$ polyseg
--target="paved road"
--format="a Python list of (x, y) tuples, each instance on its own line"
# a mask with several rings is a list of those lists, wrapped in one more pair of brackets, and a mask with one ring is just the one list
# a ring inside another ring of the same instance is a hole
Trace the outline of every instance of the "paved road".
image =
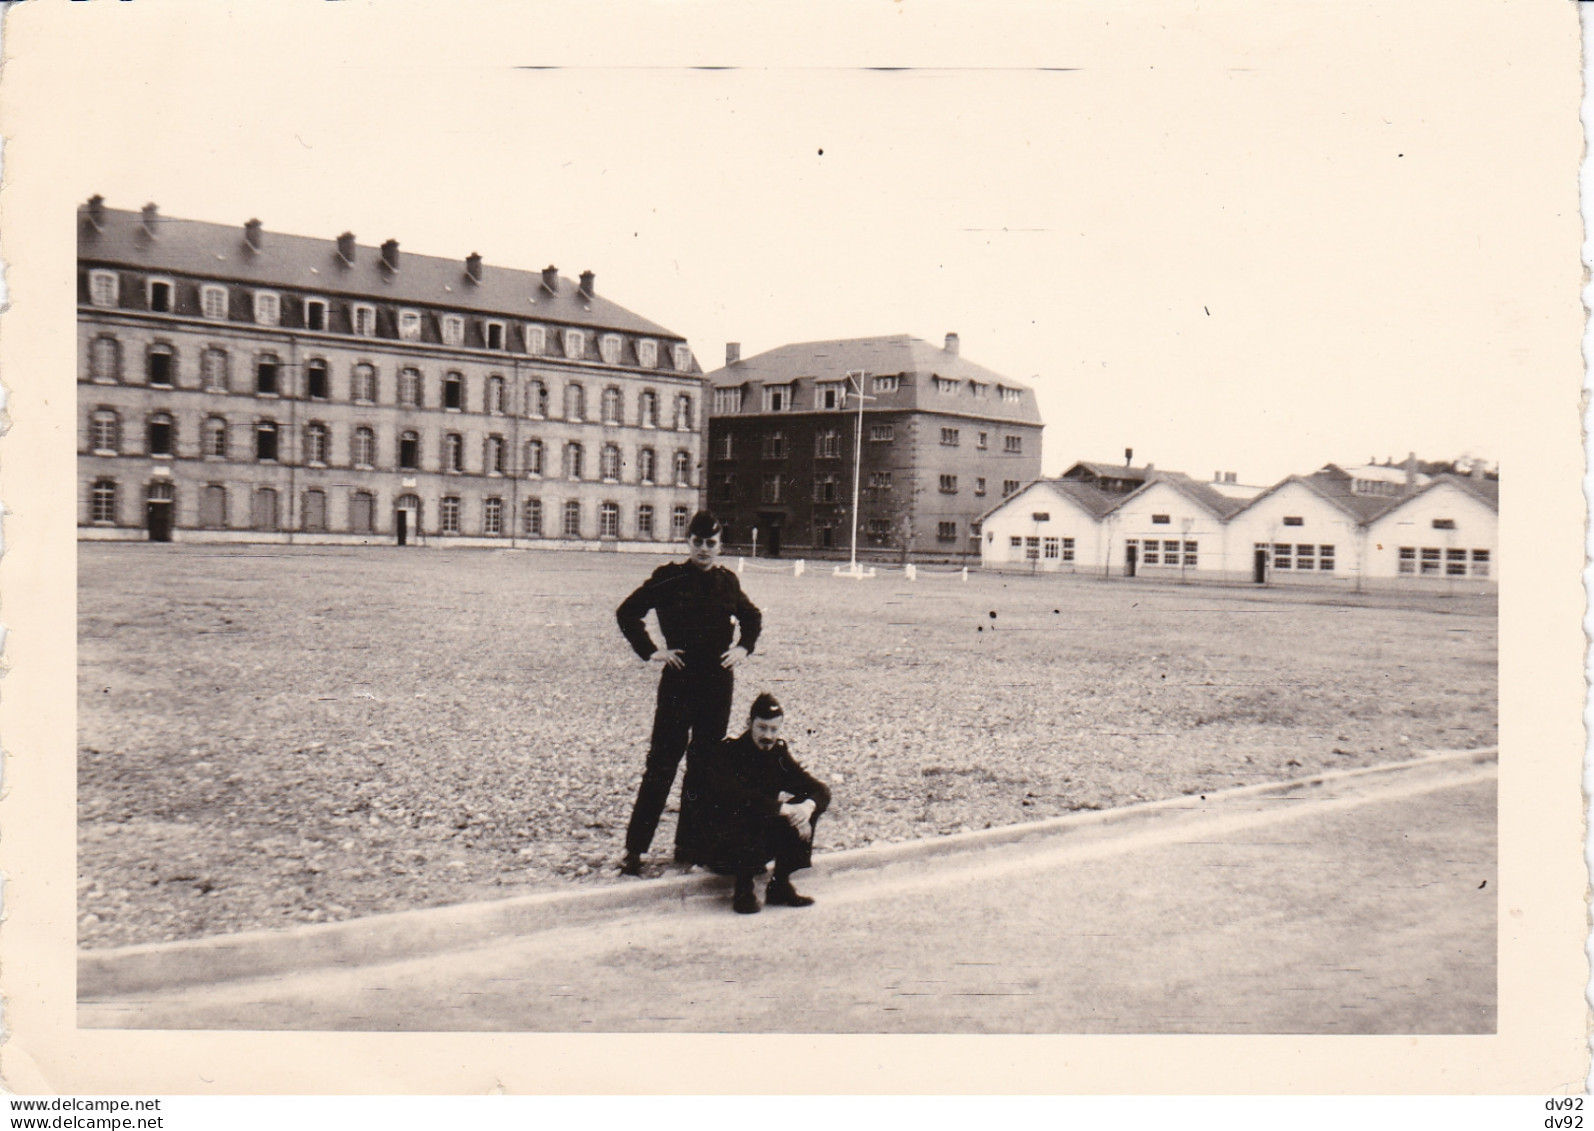
[(804, 873), (799, 886), (820, 899), (813, 909), (767, 908), (756, 917), (731, 914), (728, 889), (617, 911), (610, 917), (426, 958), (82, 1003), (79, 1023), (84, 1027), (643, 1032), (1236, 1033), (1489, 1033), (1496, 1023), (1496, 916), (1495, 767), (1466, 764), (1450, 770), (1353, 783), (1324, 795), (1261, 798), (1084, 830), (1068, 836), (839, 874)]

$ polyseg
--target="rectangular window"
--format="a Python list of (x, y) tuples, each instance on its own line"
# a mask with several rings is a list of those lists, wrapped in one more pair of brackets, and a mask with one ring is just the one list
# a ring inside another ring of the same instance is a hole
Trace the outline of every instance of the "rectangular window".
[(619, 535), (619, 509), (618, 504), (611, 502), (603, 502), (600, 507), (600, 523), (599, 538), (617, 539)]
[(211, 320), (225, 320), (228, 315), (228, 296), (226, 288), (218, 285), (203, 285), (200, 290), (202, 317)]
[(326, 331), (328, 323), (328, 305), (325, 300), (317, 299), (308, 299), (305, 303), (305, 328), (311, 331)]
[(872, 518), (867, 521), (866, 529), (869, 536), (879, 539), (887, 537), (891, 530), (891, 524), (889, 519), (879, 518)]
[(376, 332), (376, 307), (366, 304), (356, 304), (352, 311), (352, 321), (354, 334), (367, 337), (374, 336)]
[(1292, 544), (1274, 544), (1273, 548), (1272, 563), (1274, 569), (1281, 570), (1290, 570), (1292, 566)]
[(491, 497), (484, 500), (483, 521), (483, 534), (495, 536), (501, 535), (503, 530), (502, 515), (503, 504), (501, 498)]
[(1301, 544), (1296, 546), (1296, 569), (1309, 571), (1315, 568), (1315, 545), (1309, 544)]
[(1049, 512), (1032, 512), (1031, 521), (1035, 523), (1045, 523), (1050, 521), (1050, 516)]
[(1022, 454), (1022, 436), (1014, 435), (1004, 436), (1004, 452), (1010, 454)]
[(959, 428), (942, 427), (940, 430), (940, 441), (943, 446), (959, 446)]
[(958, 489), (957, 475), (943, 474), (939, 476), (939, 487), (940, 493), (947, 494), (956, 494)]
[(460, 533), (460, 498), (453, 496), (446, 496), (441, 499), (440, 508), (440, 530), (442, 534), (456, 535)]
[(977, 435), (977, 448), (980, 450), (988, 450), (988, 433), (984, 431), (979, 431)]
[(114, 307), (118, 305), (119, 297), (119, 276), (115, 271), (97, 270), (89, 272), (89, 284), (90, 300), (93, 305), (103, 307)]
[(607, 364), (614, 365), (619, 363), (622, 347), (622, 340), (619, 335), (607, 334), (600, 339), (599, 346), (600, 357)]
[(1283, 525), (1296, 527), (1303, 526), (1303, 517), (1299, 516), (1285, 516), (1283, 519)]
[(892, 490), (892, 471), (870, 471), (868, 485), (871, 490), (888, 491)]
[(824, 503), (835, 503), (839, 497), (839, 477), (834, 474), (815, 475), (813, 501)]
[(1491, 552), (1487, 549), (1472, 549), (1471, 554), (1471, 567), (1472, 575), (1476, 577), (1490, 577), (1490, 562)]
[(524, 535), (531, 537), (539, 537), (544, 533), (542, 504), (540, 499), (533, 498), (526, 501), (523, 505), (523, 515), (522, 530)]
[(975, 495), (981, 497), (985, 496), (987, 492), (986, 477), (977, 477), (975, 483)]
[(1156, 539), (1149, 539), (1144, 542), (1141, 554), (1141, 564), (1146, 565), (1160, 565), (1160, 542)]
[(1318, 559), (1320, 572), (1324, 571), (1331, 572), (1335, 569), (1335, 545), (1320, 545)]
[(672, 507), (671, 520), (671, 539), (679, 541), (685, 539), (689, 518), (688, 508), (682, 504)]
[(266, 291), (255, 291), (253, 297), (253, 310), (255, 323), (262, 325), (275, 326), (280, 323), (280, 297), (276, 292)]
[(585, 352), (585, 336), (583, 330), (567, 329), (563, 333), (563, 343), (565, 358), (570, 359), (579, 359), (583, 357)]
[(953, 521), (940, 521), (937, 527), (937, 539), (941, 542), (955, 542), (957, 538), (957, 523)]
[(1187, 567), (1195, 567), (1198, 563), (1198, 543), (1194, 541), (1185, 541), (1183, 545), (1184, 558), (1182, 563)]
[(1020, 389), (1004, 387), (1000, 387), (1000, 392), (1001, 400), (1006, 403), (1021, 403), (1023, 398), (1023, 393)]
[(1440, 571), (1441, 553), (1440, 548), (1423, 548), (1421, 552), (1421, 574), (1425, 576), (1438, 575)]
[(654, 523), (654, 510), (653, 506), (645, 504), (638, 507), (637, 514), (637, 534), (639, 538), (651, 539), (655, 536)]
[(869, 438), (871, 442), (892, 442), (894, 438), (894, 426), (890, 424), (876, 424), (869, 427)]
[(732, 387), (728, 388), (715, 388), (713, 396), (713, 410), (716, 415), (724, 415), (736, 413), (741, 411), (744, 391), (742, 387)]
[(836, 382), (823, 382), (815, 385), (815, 408), (823, 410), (839, 410), (845, 407), (845, 395), (843, 386)]
[(763, 411), (768, 412), (777, 412), (789, 410), (792, 405), (792, 387), (787, 385), (773, 385), (765, 384), (763, 388)]
[(458, 315), (445, 315), (441, 320), (441, 335), (444, 344), (450, 346), (459, 346), (463, 345), (465, 323), (463, 317)]
[(546, 353), (546, 328), (536, 324), (528, 324), (524, 329), (526, 349), (529, 354), (538, 355)]
[(784, 433), (780, 431), (773, 431), (763, 434), (763, 459), (784, 459), (786, 454), (785, 440)]
[(1004, 498), (1013, 494), (1019, 489), (1020, 484), (1018, 480), (1010, 479), (1003, 480), (1003, 494)]
[(1467, 551), (1463, 549), (1447, 549), (1445, 557), (1446, 561), (1446, 567), (1445, 572), (1447, 576), (1465, 576), (1467, 571)]
[(506, 325), (499, 321), (486, 321), (484, 325), (484, 336), (486, 348), (492, 350), (505, 350), (506, 336)]
[(398, 335), (401, 340), (415, 341), (421, 339), (422, 329), (422, 316), (418, 310), (408, 309), (401, 309), (398, 314)]
[(1171, 520), (1169, 514), (1152, 514), (1151, 518), (1152, 524), (1169, 524)]
[(824, 430), (816, 433), (816, 458), (823, 459), (834, 459), (840, 456), (841, 439), (840, 432), (835, 430)]
[(1023, 544), (1023, 537), (1015, 535), (1010, 537), (1010, 548), (1022, 548)]
[(1401, 574), (1416, 574), (1416, 551), (1414, 547), (1400, 547), (1398, 571)]
[(1041, 539), (1037, 536), (1030, 536), (1025, 538), (1025, 560), (1032, 562), (1040, 560), (1041, 544)]
[(329, 398), (329, 372), (327, 362), (317, 359), (309, 361), (306, 366), (307, 392), (309, 398), (317, 400), (325, 400)]
[(1060, 559), (1060, 539), (1055, 537), (1047, 537), (1043, 539), (1043, 555), (1046, 560), (1053, 561)]
[(763, 485), (762, 498), (763, 502), (773, 504), (782, 502), (782, 476), (778, 473), (771, 473), (763, 475)]
[[(657, 342), (651, 339), (640, 339), (636, 345), (639, 366), (650, 369), (657, 367)], [(653, 533), (650, 524), (649, 537)], [(651, 525), (651, 511), (649, 520)]]
[(940, 377), (938, 376), (934, 378), (934, 385), (937, 393), (943, 395), (952, 395), (956, 393), (958, 388), (958, 381), (954, 379)]
[(734, 451), (733, 436), (729, 433), (725, 433), (717, 438), (716, 444), (717, 458), (722, 459), (734, 459)]
[(679, 372), (689, 372), (692, 365), (692, 353), (688, 346), (681, 344), (673, 347), (672, 354), (673, 368)]
[(872, 391), (877, 394), (884, 393), (894, 393), (898, 391), (900, 380), (899, 375), (874, 376), (872, 383)]
[(148, 302), (150, 311), (163, 313), (170, 312), (173, 308), (174, 285), (170, 280), (162, 279), (151, 279), (148, 283)]
[(257, 394), (275, 396), (279, 393), (278, 380), (278, 360), (274, 357), (268, 356), (257, 360), (257, 369), (256, 390)]
[(1442, 530), (1452, 530), (1456, 529), (1455, 520), (1450, 518), (1436, 518), (1432, 520), (1432, 528)]
[(1062, 560), (1065, 562), (1073, 562), (1075, 559), (1075, 540), (1069, 536), (1062, 539)]

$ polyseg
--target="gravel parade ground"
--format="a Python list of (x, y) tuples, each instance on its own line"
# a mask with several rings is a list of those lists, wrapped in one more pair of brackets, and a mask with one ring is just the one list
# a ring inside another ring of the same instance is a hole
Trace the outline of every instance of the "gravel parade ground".
[[(636, 660), (613, 622), (614, 606), (667, 556), (446, 549), (105, 545), (79, 545), (79, 940), (93, 948), (188, 938), (620, 880), (614, 869), (646, 748), (658, 668)], [(1483, 747), (1497, 742), (1497, 611), (1493, 595), (1224, 588), (1078, 577), (927, 573), (847, 580), (818, 565), (800, 578), (760, 560), (741, 579), (766, 621), (757, 652), (738, 672), (734, 727), (759, 689), (782, 697), (793, 751), (836, 795), (815, 842), (820, 851), (949, 833), (1395, 760), (1427, 750)], [(667, 861), (675, 826), (667, 812), (649, 859)]]

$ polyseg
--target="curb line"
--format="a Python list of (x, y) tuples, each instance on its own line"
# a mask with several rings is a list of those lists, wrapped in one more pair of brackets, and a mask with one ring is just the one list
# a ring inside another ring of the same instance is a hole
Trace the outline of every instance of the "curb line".
[[(542, 893), (491, 901), (384, 913), (347, 921), (278, 930), (260, 930), (201, 939), (78, 952), (77, 990), (80, 1001), (327, 968), (361, 966), (444, 952), (584, 921), (618, 910), (686, 900), (720, 891), (728, 881), (710, 874), (687, 874), (586, 891)], [(1062, 835), (1074, 831), (1139, 821), (1178, 811), (1198, 811), (1249, 798), (1301, 799), (1303, 793), (1316, 795), (1338, 783), (1497, 760), (1498, 748), (1436, 752), (1408, 761), (1314, 775), (1288, 781), (1236, 787), (1199, 796), (1185, 795), (1106, 810), (1080, 812), (1023, 824), (817, 855), (814, 863), (828, 874), (874, 869), (904, 861), (933, 859)]]

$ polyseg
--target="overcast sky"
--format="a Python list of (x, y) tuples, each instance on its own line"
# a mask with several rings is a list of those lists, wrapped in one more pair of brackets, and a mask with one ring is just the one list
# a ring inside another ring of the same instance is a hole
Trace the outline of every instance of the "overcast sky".
[[(161, 6), (97, 5), (67, 66), (25, 76), (33, 88), (98, 83), (113, 94), (73, 125), (81, 142), (52, 157), (64, 209), (98, 191), (116, 208), (156, 201), (166, 214), (332, 238), (350, 228), (368, 245), (396, 237), (407, 252), (461, 257), (478, 250), (491, 265), (595, 271), (602, 294), (688, 337), (706, 370), (720, 365), (729, 339), (748, 356), (790, 341), (906, 333), (934, 342), (957, 330), (965, 357), (1037, 388), (1045, 422), (1044, 471), (1124, 454), (1203, 477), (1224, 469), (1253, 484), (1367, 457), (1504, 458), (1497, 423), (1537, 363), (1518, 296), (1543, 267), (1544, 247), (1526, 244), (1510, 220), (1544, 146), (1521, 128), (1509, 46), (1512, 24), (1454, 33), (1411, 11), (1351, 4), (1309, 33), (1181, 5), (972, 6), (867, 4), (776, 24), (721, 5), (467, 8), (445, 25), (396, 18), (435, 6), (318, 4), (315, 21), (294, 27), (215, 4), (163, 22)], [(1546, 185), (1535, 207), (1576, 212), (1575, 184)]]

